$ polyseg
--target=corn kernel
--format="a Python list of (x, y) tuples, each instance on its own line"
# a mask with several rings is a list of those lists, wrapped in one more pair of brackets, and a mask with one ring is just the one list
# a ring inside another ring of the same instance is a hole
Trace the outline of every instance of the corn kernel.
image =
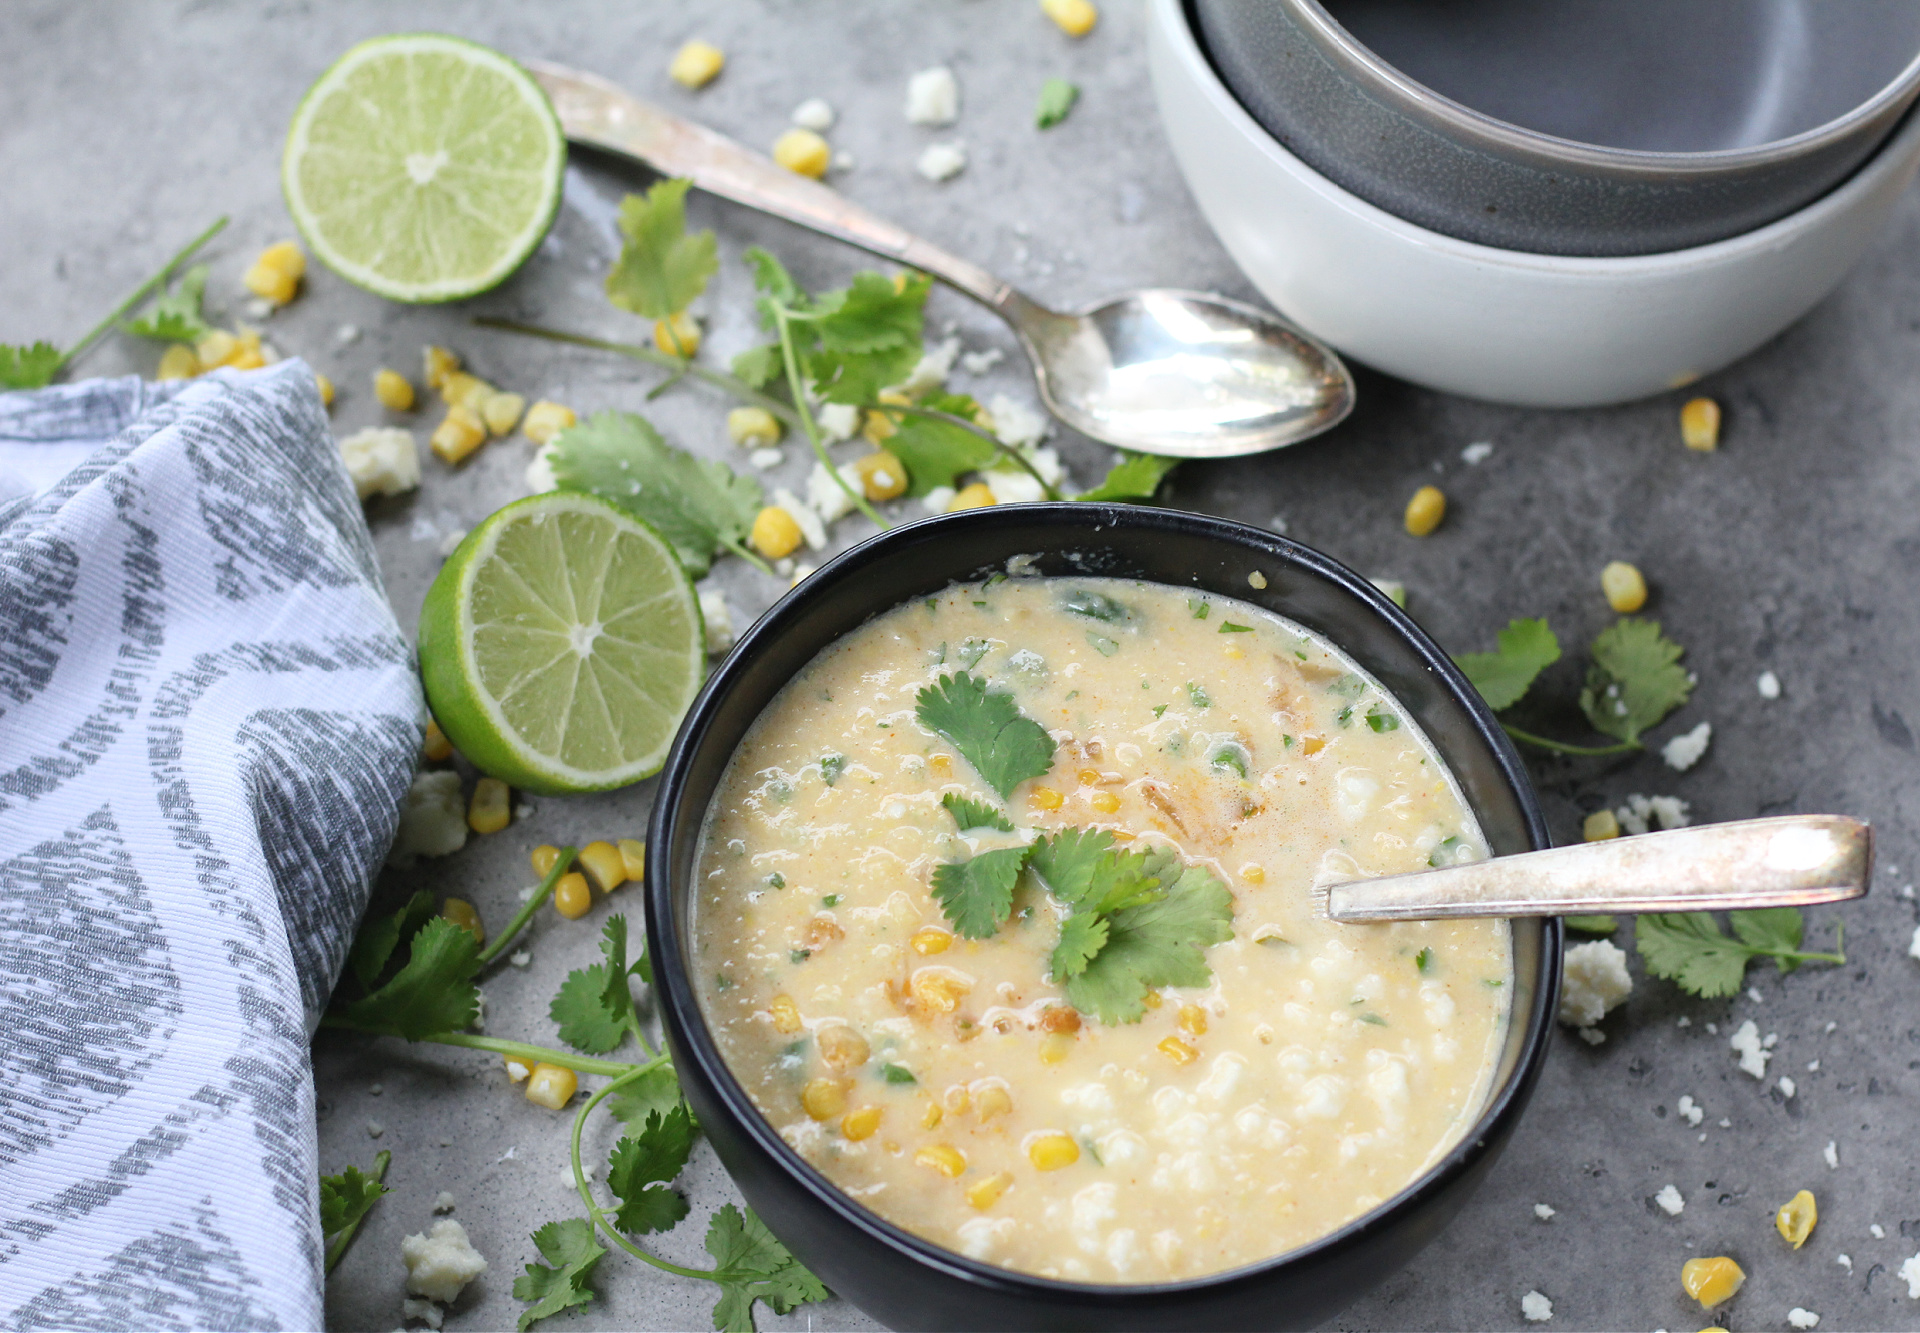
[(1801, 1190), (1779, 1209), (1775, 1220), (1776, 1230), (1796, 1251), (1802, 1247), (1817, 1223), (1817, 1208), (1814, 1195), (1810, 1191)]
[(624, 872), (628, 881), (637, 883), (644, 878), (645, 868), (645, 846), (641, 841), (634, 839), (619, 839), (616, 845), (622, 860)]
[(876, 1105), (868, 1105), (847, 1113), (841, 1121), (841, 1131), (844, 1137), (851, 1141), (862, 1141), (872, 1136), (877, 1130), (883, 1118), (883, 1108)]
[(526, 401), (522, 395), (497, 391), (483, 401), (480, 407), (480, 413), (490, 433), (495, 437), (502, 437), (512, 432), (524, 413)]
[(936, 1127), (941, 1123), (944, 1114), (941, 1106), (929, 1100), (923, 1108), (920, 1120), (920, 1127), (924, 1129), (931, 1129)]
[(1086, 35), (1096, 24), (1098, 17), (1097, 7), (1088, 0), (1040, 0), (1042, 11), (1067, 35), (1078, 38)]
[(331, 408), (335, 399), (336, 393), (335, 387), (329, 376), (316, 371), (314, 377), (318, 392), (324, 407)]
[(846, 1024), (835, 1024), (820, 1029), (815, 1035), (815, 1041), (824, 1063), (830, 1068), (840, 1073), (859, 1068), (867, 1062), (871, 1053), (870, 1044), (855, 1030)]
[(754, 519), (750, 535), (750, 544), (763, 556), (769, 559), (780, 559), (792, 553), (802, 542), (802, 532), (797, 522), (786, 510), (778, 506), (765, 506)]
[(1703, 452), (1717, 450), (1721, 425), (1721, 410), (1716, 401), (1700, 396), (1689, 401), (1681, 409), (1680, 422), (1683, 441), (1688, 449)]
[(889, 438), (898, 432), (898, 424), (895, 414), (875, 409), (869, 409), (864, 413), (861, 435), (878, 449)]
[(1001, 1172), (982, 1180), (966, 1189), (967, 1202), (975, 1209), (983, 1211), (989, 1208), (1002, 1197), (1013, 1183), (1013, 1177), (1009, 1173)]
[(1042, 1063), (1050, 1065), (1060, 1063), (1066, 1059), (1071, 1052), (1074, 1038), (1061, 1032), (1055, 1032), (1042, 1039), (1039, 1049), (1039, 1057)]
[(930, 956), (944, 952), (952, 945), (953, 937), (950, 932), (936, 927), (924, 927), (913, 934), (910, 938), (910, 946), (914, 952), (923, 956)]
[(517, 1084), (526, 1080), (532, 1072), (532, 1067), (524, 1059), (511, 1055), (505, 1055), (503, 1059), (505, 1071), (511, 1083)]
[(590, 879), (591, 883), (603, 893), (610, 893), (626, 881), (625, 865), (617, 848), (605, 841), (594, 841), (582, 848), (578, 855), (578, 865)]
[(1177, 1037), (1169, 1036), (1158, 1043), (1156, 1049), (1180, 1067), (1190, 1063), (1197, 1058), (1197, 1051), (1188, 1043)]
[(1098, 783), (1100, 776), (1099, 772), (1090, 768), (1079, 770), (1076, 775), (1079, 782), (1084, 785), (1092, 785)]
[(1594, 842), (1613, 839), (1620, 836), (1621, 830), (1615, 813), (1609, 809), (1604, 809), (1587, 816), (1583, 822), (1583, 841)]
[(809, 1117), (817, 1121), (823, 1121), (841, 1113), (845, 1108), (845, 1088), (840, 1080), (829, 1078), (816, 1078), (805, 1085), (801, 1095), (802, 1106)]
[(290, 239), (270, 245), (257, 256), (255, 264), (276, 270), (297, 281), (305, 276), (307, 264), (306, 257), (298, 244)]
[(579, 919), (591, 909), (592, 901), (591, 889), (585, 876), (576, 870), (563, 875), (555, 885), (553, 897), (556, 910), (566, 919)]
[(1437, 529), (1445, 515), (1446, 501), (1444, 494), (1436, 487), (1429, 485), (1418, 488), (1405, 509), (1404, 521), (1406, 532), (1416, 537), (1425, 537)]
[(450, 921), (456, 926), (469, 932), (478, 944), (484, 946), (486, 939), (484, 925), (477, 909), (469, 902), (464, 899), (449, 897), (441, 905), (440, 916)]
[(927, 761), (929, 769), (937, 773), (946, 774), (951, 774), (951, 757), (943, 753), (938, 753), (930, 756)]
[(920, 1149), (915, 1155), (914, 1161), (918, 1165), (934, 1169), (950, 1178), (956, 1178), (965, 1172), (967, 1164), (965, 1156), (957, 1149), (947, 1144), (934, 1144)]
[(1148, 1010), (1156, 1010), (1161, 1007), (1164, 1002), (1164, 998), (1158, 990), (1149, 990), (1143, 998), (1143, 1002)]
[(577, 416), (571, 409), (550, 400), (539, 400), (528, 409), (521, 423), (523, 432), (529, 440), (539, 445), (546, 445), (559, 433), (577, 423)]
[(1051, 1033), (1076, 1033), (1082, 1025), (1078, 1011), (1066, 1005), (1052, 1005), (1045, 1008), (1039, 1017), (1038, 1024), (1041, 1029)]
[(238, 370), (250, 370), (260, 368), (268, 364), (262, 352), (257, 348), (244, 347), (226, 362), (228, 367)]
[(432, 433), (429, 446), (436, 455), (449, 464), (457, 464), (475, 451), (487, 438), (485, 424), (473, 410), (462, 406), (454, 406)]
[(1072, 1165), (1079, 1159), (1080, 1151), (1073, 1139), (1064, 1133), (1054, 1132), (1039, 1135), (1030, 1141), (1027, 1147), (1027, 1154), (1033, 1166), (1040, 1171), (1053, 1171)]
[(995, 1083), (989, 1083), (973, 1094), (972, 1105), (975, 1116), (983, 1122), (998, 1116), (1009, 1114), (1012, 1109), (1010, 1093), (1005, 1087)]
[(435, 720), (430, 718), (426, 724), (422, 752), (425, 759), (432, 762), (441, 762), (451, 757), (455, 749)]
[(459, 371), (462, 363), (459, 355), (444, 347), (429, 345), (423, 349), (423, 377), (428, 387), (436, 391), (441, 391), (448, 377)]
[(240, 342), (231, 332), (215, 329), (203, 336), (195, 346), (195, 357), (202, 371), (209, 370), (225, 365), (240, 349)]
[(857, 460), (854, 465), (867, 500), (878, 501), (894, 499), (905, 493), (908, 485), (907, 471), (901, 460), (891, 452), (881, 450)]
[(1681, 1278), (1684, 1291), (1706, 1308), (1711, 1308), (1733, 1297), (1744, 1283), (1746, 1274), (1733, 1259), (1723, 1256), (1689, 1259), (1683, 1266)]
[(1109, 791), (1098, 791), (1089, 798), (1089, 805), (1098, 812), (1110, 814), (1117, 812), (1121, 804), (1120, 799), (1117, 794)]
[(1190, 1035), (1196, 1036), (1205, 1034), (1208, 1029), (1208, 1016), (1204, 1009), (1196, 1005), (1185, 1005), (1180, 1008), (1177, 1021), (1180, 1029)]
[(528, 1100), (556, 1111), (564, 1109), (577, 1091), (578, 1080), (574, 1070), (543, 1062), (535, 1065), (528, 1079), (525, 1094)]
[(803, 1025), (802, 1018), (795, 1002), (790, 996), (782, 994), (774, 997), (769, 1005), (769, 1012), (775, 1030), (783, 1034), (791, 1034), (799, 1032)]
[(191, 378), (199, 372), (200, 367), (194, 348), (185, 344), (173, 344), (165, 351), (160, 359), (156, 373), (157, 380), (175, 380)]
[(277, 306), (292, 302), (298, 291), (299, 279), (265, 263), (257, 262), (243, 274), (243, 282), (247, 289), (255, 295)]
[(945, 1110), (950, 1114), (963, 1114), (968, 1110), (971, 1103), (971, 1096), (969, 1090), (965, 1085), (956, 1084), (948, 1086), (943, 1095)]
[(697, 89), (706, 85), (720, 73), (725, 63), (724, 51), (702, 40), (691, 40), (684, 44), (673, 57), (668, 72), (672, 79), (689, 89)]
[(1255, 884), (1263, 883), (1265, 878), (1264, 868), (1256, 863), (1248, 863), (1239, 869), (1240, 878), (1245, 882)]
[(478, 418), (482, 405), (497, 391), (487, 381), (464, 371), (456, 370), (450, 372), (443, 377), (439, 390), (441, 396), (446, 405), (470, 408)]
[(682, 310), (665, 319), (654, 321), (654, 341), (657, 348), (667, 355), (690, 358), (696, 355), (701, 344), (702, 332), (698, 320), (687, 311)]
[(765, 408), (748, 406), (732, 409), (725, 418), (729, 435), (733, 442), (743, 448), (756, 449), (772, 446), (780, 440), (783, 430), (781, 421)]
[(505, 828), (510, 820), (510, 792), (507, 784), (495, 778), (483, 777), (476, 782), (468, 813), (468, 826), (477, 834), (490, 834)]
[(991, 488), (982, 482), (975, 482), (961, 489), (948, 504), (947, 512), (956, 512), (995, 505), (996, 501)]
[(831, 161), (831, 148), (825, 139), (814, 131), (794, 126), (783, 132), (772, 145), (772, 155), (776, 163), (791, 171), (817, 180), (825, 176)]
[(1601, 572), (1601, 588), (1612, 610), (1622, 614), (1628, 614), (1640, 610), (1647, 600), (1647, 588), (1643, 575), (1634, 565), (1616, 560), (1606, 565)]
[(551, 845), (541, 845), (535, 847), (530, 854), (531, 865), (537, 875), (543, 880), (549, 874), (560, 855), (558, 848)]
[(381, 368), (374, 373), (373, 386), (375, 398), (387, 409), (400, 412), (411, 411), (416, 404), (416, 392), (411, 382), (398, 372), (387, 368)]
[(917, 1005), (928, 1012), (945, 1014), (953, 1012), (970, 991), (971, 984), (958, 974), (943, 968), (920, 968), (909, 979), (909, 990)]
[(1047, 787), (1035, 787), (1030, 796), (1030, 803), (1038, 809), (1049, 810), (1060, 809), (1065, 797), (1058, 791)]

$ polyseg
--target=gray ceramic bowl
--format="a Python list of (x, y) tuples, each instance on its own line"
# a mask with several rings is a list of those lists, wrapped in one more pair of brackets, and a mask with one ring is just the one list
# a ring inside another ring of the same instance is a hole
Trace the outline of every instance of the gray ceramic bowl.
[(1238, 100), (1284, 146), (1328, 178), (1386, 211), (1436, 232), (1504, 249), (1578, 257), (1653, 254), (1702, 245), (1757, 229), (1808, 204), (1845, 179), (1880, 143), (1920, 93), (1920, 3), (1900, 0), (1384, 0), (1188, 0), (1206, 53)]

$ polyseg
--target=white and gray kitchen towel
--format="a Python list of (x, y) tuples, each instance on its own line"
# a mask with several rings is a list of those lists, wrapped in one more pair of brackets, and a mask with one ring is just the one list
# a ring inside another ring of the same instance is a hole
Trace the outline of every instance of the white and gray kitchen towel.
[(0, 1327), (41, 1329), (321, 1329), (323, 1277), (309, 1037), (338, 973), (391, 836), (421, 741), (422, 705), (408, 650), (384, 594), (369, 535), (306, 366), (292, 360), (264, 370), (159, 386), (128, 377), (0, 396)]

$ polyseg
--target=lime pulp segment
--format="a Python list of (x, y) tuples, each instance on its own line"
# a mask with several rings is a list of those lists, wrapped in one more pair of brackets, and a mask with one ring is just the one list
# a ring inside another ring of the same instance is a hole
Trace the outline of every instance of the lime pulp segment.
[(283, 186), (290, 213), (318, 257), (348, 280), (390, 299), (417, 303), (457, 299), (491, 289), (512, 273), (542, 239), (558, 206), (566, 155), (564, 136), (546, 94), (526, 71), (502, 54), (464, 40), (436, 34), (405, 34), (372, 39), (349, 50), (313, 85), (295, 114), (283, 159)]

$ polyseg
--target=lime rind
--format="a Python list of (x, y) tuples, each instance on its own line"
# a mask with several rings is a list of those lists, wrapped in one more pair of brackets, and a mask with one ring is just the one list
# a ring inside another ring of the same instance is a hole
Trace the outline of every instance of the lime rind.
[[(347, 280), (388, 299), (412, 304), (451, 301), (487, 292), (510, 276), (541, 243), (559, 207), (566, 156), (565, 135), (548, 97), (529, 73), (509, 57), (477, 43), (434, 32), (372, 38), (346, 51), (307, 91), (293, 117), (282, 162), (282, 191), (290, 214), (316, 256)], [(459, 124), (461, 139), (448, 141), (440, 131)], [(422, 79), (433, 66), (441, 77)]]

